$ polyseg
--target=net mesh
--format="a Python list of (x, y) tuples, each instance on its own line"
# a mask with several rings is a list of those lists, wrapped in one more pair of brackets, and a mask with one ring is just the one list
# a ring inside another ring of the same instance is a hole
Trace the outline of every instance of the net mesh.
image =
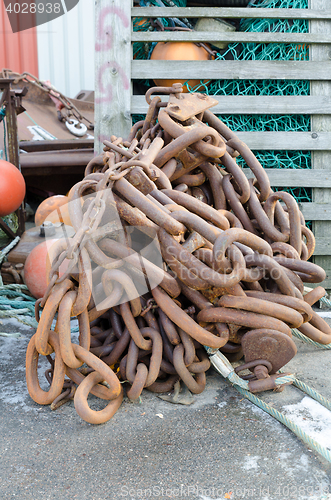
[[(135, 42), (133, 45), (133, 59), (148, 59), (150, 56), (151, 50), (155, 44), (148, 43)], [(157, 0), (148, 0), (150, 1), (141, 0), (139, 4), (141, 7), (156, 6), (167, 6), (167, 5), (171, 6), (186, 7), (186, 0), (169, 0), (164, 3)], [(136, 17), (132, 19), (133, 27), (133, 31), (149, 31), (154, 29), (151, 22), (149, 18)], [(163, 25), (165, 27), (174, 26), (173, 20), (166, 18), (158, 18), (157, 20), (159, 24)]]

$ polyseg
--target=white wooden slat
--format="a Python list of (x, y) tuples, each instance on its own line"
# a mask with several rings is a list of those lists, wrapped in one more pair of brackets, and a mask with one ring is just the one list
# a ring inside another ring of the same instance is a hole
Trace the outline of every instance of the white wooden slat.
[[(331, 114), (331, 100), (325, 96), (265, 96), (261, 95), (257, 96), (217, 96), (211, 96), (218, 101), (218, 104), (211, 109), (213, 113), (218, 114)], [(144, 95), (133, 95), (131, 98), (131, 110), (132, 114), (146, 114), (148, 107)], [(161, 96), (163, 101), (167, 101), (167, 96)]]
[[(264, 168), (269, 178), (271, 186), (278, 187), (312, 187), (331, 188), (331, 172), (329, 173), (324, 170), (300, 169), (288, 169)], [(248, 178), (252, 178), (255, 176), (250, 169), (244, 167), (243, 171)]]
[(315, 288), (319, 286), (322, 286), (327, 290), (331, 288), (331, 270), (325, 269), (326, 275), (326, 279), (321, 283), (316, 284), (312, 283), (309, 283), (306, 285), (312, 288)]
[(328, 203), (318, 203), (312, 202), (314, 203), (303, 202), (305, 203), (299, 203), (300, 210), (301, 210), (306, 220), (321, 221), (331, 221), (331, 205)]
[(225, 32), (221, 33), (211, 31), (207, 32), (201, 31), (193, 31), (189, 32), (185, 31), (174, 32), (174, 31), (154, 32), (147, 31), (143, 32), (132, 32), (132, 42), (176, 42), (180, 41), (191, 42), (222, 42), (231, 43), (235, 42), (246, 43), (289, 43), (312, 44), (331, 44), (331, 36), (327, 34), (321, 35), (306, 33), (274, 33), (252, 32)]
[(331, 269), (329, 269), (325, 268), (326, 275), (326, 279), (321, 283), (316, 284), (312, 283), (306, 285), (312, 288), (316, 288), (318, 286), (322, 286), (327, 290), (329, 290), (331, 287)]
[(164, 60), (160, 61), (152, 60), (134, 60), (132, 63), (132, 79), (178, 79), (185, 80), (193, 78), (196, 79), (263, 79), (294, 80), (298, 79), (303, 80), (329, 80), (331, 73), (331, 60), (327, 61), (322, 65), (318, 62), (302, 61), (230, 61), (226, 60), (206, 61), (173, 61)]
[(330, 256), (331, 254), (331, 238), (324, 237), (318, 237), (316, 241), (316, 245), (314, 253), (314, 255), (320, 255)]
[(237, 135), (243, 141), (253, 150), (316, 150), (320, 151), (331, 150), (331, 133), (325, 132), (316, 133), (316, 138), (314, 133), (306, 132), (238, 132)]
[(326, 8), (324, 9), (300, 9), (258, 8), (232, 8), (204, 7), (187, 7), (183, 8), (159, 7), (135, 7), (131, 9), (131, 17), (150, 17), (154, 18), (161, 17), (178, 17), (197, 18), (201, 17), (222, 18), (236, 18), (238, 19), (245, 18), (288, 19), (314, 19), (323, 20), (331, 19), (331, 10)]
[[(313, 169), (324, 169), (326, 177), (331, 171), (331, 151), (322, 151), (318, 152), (314, 151), (312, 155), (312, 165)], [(310, 51), (310, 59), (314, 62), (319, 63), (322, 67), (330, 58), (330, 45), (321, 46), (313, 45)], [(313, 201), (317, 204), (321, 204), (319, 209), (322, 214), (325, 207), (331, 207), (331, 189), (321, 189), (315, 188), (313, 191)], [(316, 239), (330, 235), (331, 223), (331, 217), (329, 213), (329, 217), (316, 218), (313, 227)], [(313, 76), (311, 83), (311, 95), (325, 96), (331, 100), (331, 81), (318, 82)], [(323, 114), (312, 117), (312, 128), (316, 131), (331, 132), (331, 117)], [(318, 21), (312, 21), (310, 24), (310, 31), (314, 34), (321, 35), (327, 33), (331, 34), (331, 24), (330, 20), (323, 19)], [(331, 253), (323, 257), (315, 257), (314, 262), (325, 269), (331, 269)], [(330, 5), (330, 0), (310, 0), (309, 8), (322, 9)]]

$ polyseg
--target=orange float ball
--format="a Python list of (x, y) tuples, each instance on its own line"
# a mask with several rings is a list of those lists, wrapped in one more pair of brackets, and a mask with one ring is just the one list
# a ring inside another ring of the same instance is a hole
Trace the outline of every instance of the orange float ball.
[[(202, 47), (197, 46), (195, 43), (189, 42), (160, 42), (156, 44), (150, 58), (152, 60), (206, 60), (210, 59), (209, 53)], [(157, 86), (171, 87), (173, 83), (183, 83), (183, 92), (187, 93), (188, 91), (185, 81), (192, 89), (200, 84), (200, 80), (184, 80), (156, 79), (154, 81)]]
[(61, 222), (67, 225), (71, 225), (71, 222), (68, 210), (68, 197), (63, 195), (56, 195), (46, 199), (39, 205), (35, 214), (35, 223), (38, 227), (46, 220), (55, 223)]
[(19, 169), (12, 164), (4, 160), (0, 160), (0, 217), (5, 216), (17, 210), (22, 203), (25, 196), (26, 188), (24, 179)]
[[(24, 280), (30, 292), (36, 299), (41, 298), (44, 296), (47, 287), (46, 272), (46, 261), (48, 252), (53, 243), (59, 240), (56, 239), (50, 239), (43, 242), (36, 246), (27, 257), (24, 268)], [(59, 271), (60, 276), (64, 273), (68, 265), (68, 261), (64, 261), (61, 265)]]

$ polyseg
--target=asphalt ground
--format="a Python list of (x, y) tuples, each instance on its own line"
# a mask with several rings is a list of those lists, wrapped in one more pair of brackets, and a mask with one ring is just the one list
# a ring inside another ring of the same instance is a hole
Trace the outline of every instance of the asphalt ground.
[[(206, 390), (195, 397), (195, 403), (189, 406), (171, 404), (144, 390), (141, 402), (133, 403), (125, 398), (119, 410), (110, 421), (102, 425), (91, 425), (81, 420), (77, 414), (72, 401), (52, 412), (50, 407), (37, 405), (29, 396), (25, 382), (25, 350), (34, 330), (4, 321), (0, 331), (21, 331), (20, 338), (0, 338), (0, 500), (121, 500), (149, 500), (186, 498), (191, 500), (242, 499), (282, 500), (331, 499), (331, 465), (303, 443), (288, 429), (242, 397), (232, 386), (213, 370), (208, 371)], [(331, 351), (323, 351), (295, 339), (299, 352), (286, 368), (331, 400)], [(286, 387), (282, 393), (270, 392), (262, 393), (262, 398), (278, 410), (287, 409), (289, 404), (298, 409), (304, 395), (295, 387)], [(320, 425), (307, 414), (304, 419), (326, 444), (331, 440), (331, 427), (322, 413)], [(105, 404), (91, 396), (91, 408), (101, 409)], [(48, 366), (41, 359), (40, 373)]]

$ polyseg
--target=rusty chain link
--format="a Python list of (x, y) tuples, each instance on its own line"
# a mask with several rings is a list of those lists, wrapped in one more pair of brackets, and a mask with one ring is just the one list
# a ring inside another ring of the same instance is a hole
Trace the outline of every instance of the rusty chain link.
[[(183, 94), (181, 84), (172, 87), (152, 88), (145, 94), (149, 109), (145, 120), (134, 124), (127, 140), (113, 136), (104, 143), (104, 151), (87, 165), (84, 179), (73, 187), (69, 194), (69, 214), (76, 236), (59, 240), (50, 249), (47, 267), (49, 285), (44, 298), (36, 304), (38, 328), (27, 349), (26, 375), (29, 394), (39, 404), (52, 404), (53, 409), (73, 398), (77, 413), (89, 423), (102, 423), (112, 417), (124, 399), (121, 381), (128, 385), (127, 396), (133, 400), (138, 399), (144, 388), (156, 392), (170, 391), (179, 378), (196, 395), (204, 390), (209, 361), (203, 346), (219, 349), (232, 361), (246, 358), (236, 371), (251, 370), (248, 378), (257, 391), (272, 388), (279, 369), (295, 355), (297, 349), (291, 338), (291, 328), (296, 328), (313, 340), (323, 343), (331, 343), (331, 329), (310, 307), (326, 293), (322, 286), (304, 296), (303, 282), (320, 283), (325, 277), (324, 269), (307, 261), (314, 251), (315, 241), (293, 197), (285, 192), (273, 193), (266, 173), (250, 149), (208, 109), (216, 102), (199, 94)], [(47, 393), (40, 388), (37, 373), (38, 355), (46, 355), (52, 366), (47, 372), (50, 388)], [(95, 411), (89, 408), (87, 400), (89, 392), (109, 402), (103, 410)], [(240, 154), (255, 177), (248, 181), (235, 161)], [(77, 316), (79, 324), (79, 344), (73, 342), (69, 321)], [(68, 269), (60, 277), (58, 268), (66, 260)], [(153, 94), (169, 94), (169, 102)], [(44, 308), (39, 320), (39, 307)]]

